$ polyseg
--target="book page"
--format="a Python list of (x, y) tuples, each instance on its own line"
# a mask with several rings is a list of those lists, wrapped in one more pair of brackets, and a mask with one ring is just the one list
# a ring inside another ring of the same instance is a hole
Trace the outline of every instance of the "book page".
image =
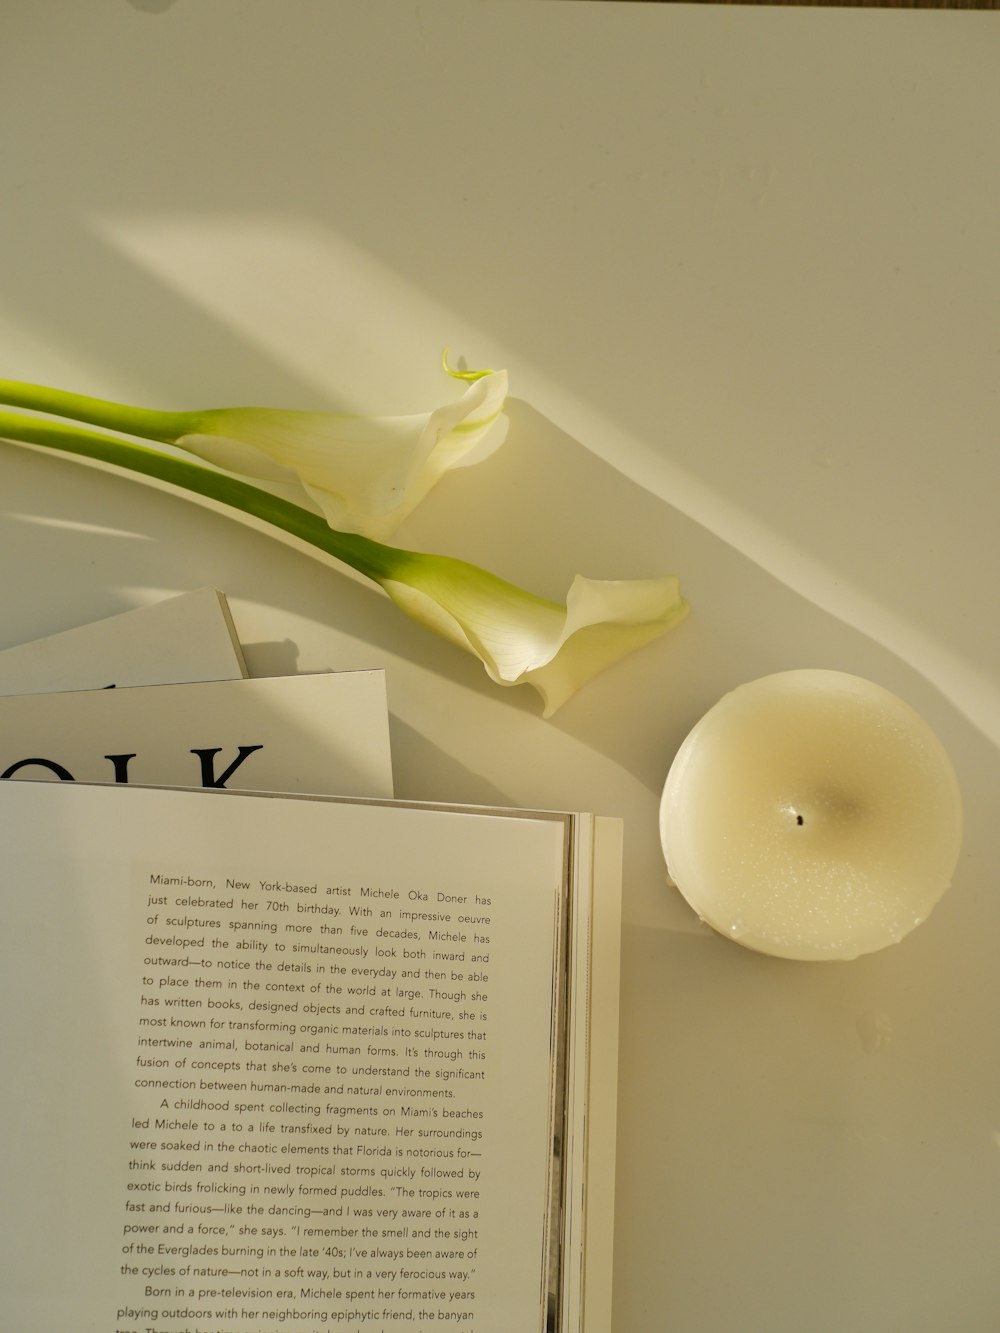
[(160, 685), (0, 697), (0, 779), (205, 787), (371, 797), (392, 796), (392, 771), (384, 671), (376, 670)]
[(620, 820), (582, 815), (574, 818), (576, 877), (569, 945), (571, 975), (575, 976), (568, 1012), (565, 1174), (563, 1201), (563, 1255), (559, 1329), (564, 1333), (605, 1333), (611, 1327), (614, 1221), (615, 1153), (616, 1148), (623, 824)]
[(3, 1326), (34, 1333), (60, 1328), (122, 1333), (259, 1333), (276, 1328), (385, 1330), (430, 1325), (497, 1333), (529, 1333), (544, 1327), (546, 1189), (552, 1150), (554, 981), (564, 911), (568, 820), (418, 807), (201, 792), (23, 782), (0, 784), (0, 823), (8, 874), (0, 909), (0, 1025), (3, 1228), (0, 1286)]

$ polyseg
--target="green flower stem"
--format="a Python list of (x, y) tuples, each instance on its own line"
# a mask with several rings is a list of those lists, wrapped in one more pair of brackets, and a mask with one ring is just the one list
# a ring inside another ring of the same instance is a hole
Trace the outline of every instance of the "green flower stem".
[[(401, 612), (478, 658), (492, 680), (501, 685), (530, 684), (541, 694), (547, 717), (595, 674), (672, 627), (687, 611), (675, 578), (597, 581), (576, 576), (564, 605), (541, 598), (467, 562), (448, 557), (397, 549), (361, 535), (331, 528), (325, 517), (224, 472), (136, 442), (61, 421), (0, 411), (0, 438), (73, 455), (124, 473), (135, 473), (247, 515), (311, 547), (378, 584)], [(79, 399), (51, 394), (51, 405), (79, 410)], [(48, 391), (25, 395), (37, 409)]]
[(420, 555), (384, 545), (361, 536), (331, 529), (322, 517), (249, 484), (194, 463), (140, 445), (81, 428), (21, 415), (0, 412), (0, 437), (100, 461), (125, 470), (152, 477), (242, 511), (275, 526), (329, 554), (377, 583), (388, 576), (397, 578), (408, 565), (421, 559)]
[[(164, 443), (173, 443), (187, 435), (196, 434), (221, 413), (218, 409), (177, 412), (146, 409), (36, 384), (12, 380), (0, 380), (0, 405), (23, 408)], [(443, 358), (443, 367), (452, 378), (472, 383), (492, 373), (488, 370), (454, 370), (447, 365), (447, 348)], [(482, 429), (482, 422), (465, 422), (454, 428), (458, 432)]]
[(10, 380), (0, 380), (0, 401), (5, 405), (29, 409), (162, 442), (173, 442), (184, 434), (196, 432), (204, 414), (200, 412), (168, 412), (140, 408), (38, 385)]

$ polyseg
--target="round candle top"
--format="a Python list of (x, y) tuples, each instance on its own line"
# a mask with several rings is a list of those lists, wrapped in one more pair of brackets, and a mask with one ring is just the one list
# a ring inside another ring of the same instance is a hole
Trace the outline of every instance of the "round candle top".
[(948, 886), (959, 855), (962, 819), (960, 790), (948, 756), (928, 724), (908, 705), (881, 686), (847, 673), (813, 669), (784, 672), (747, 683), (723, 697), (687, 735), (669, 771), (660, 806), (660, 834), (671, 879), (702, 919), (727, 937), (758, 951), (795, 959), (850, 959), (897, 942), (923, 920)]

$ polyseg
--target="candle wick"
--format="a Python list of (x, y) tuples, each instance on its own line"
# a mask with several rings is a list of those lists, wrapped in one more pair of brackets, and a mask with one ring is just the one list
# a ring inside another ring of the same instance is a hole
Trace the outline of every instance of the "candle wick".
[(804, 825), (804, 818), (802, 814), (798, 813), (796, 815), (796, 823), (799, 827)]

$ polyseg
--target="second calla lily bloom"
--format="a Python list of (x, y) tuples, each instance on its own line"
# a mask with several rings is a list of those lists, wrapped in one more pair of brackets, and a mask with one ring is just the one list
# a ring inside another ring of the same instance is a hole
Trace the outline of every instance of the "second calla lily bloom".
[(455, 401), (425, 413), (405, 416), (368, 417), (264, 408), (226, 408), (184, 412), (153, 411), (15, 381), (0, 381), (0, 401), (178, 446), (217, 467), (260, 484), (292, 502), (321, 512), (331, 527), (380, 539), (389, 536), (447, 470), (482, 442), (491, 429), (503, 430), (502, 411), (507, 393), (506, 371), (449, 372), (452, 376), (469, 382), (463, 394)]
[(543, 698), (543, 716), (549, 717), (582, 685), (610, 665), (664, 633), (686, 615), (688, 607), (673, 576), (639, 580), (593, 580), (576, 575), (564, 605), (543, 599), (472, 565), (446, 557), (398, 552), (397, 568), (377, 580), (402, 611), (479, 658), (491, 679), (500, 685), (531, 684)]

